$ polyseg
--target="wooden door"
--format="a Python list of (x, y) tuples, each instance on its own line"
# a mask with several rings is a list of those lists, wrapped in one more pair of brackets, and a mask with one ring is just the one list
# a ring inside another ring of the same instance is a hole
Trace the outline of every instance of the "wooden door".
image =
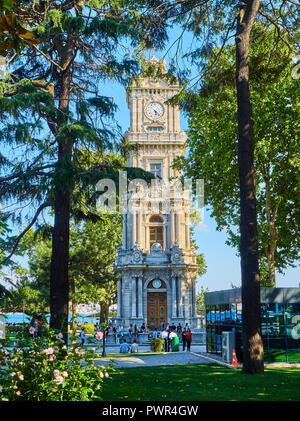
[(147, 318), (148, 324), (151, 329), (156, 328), (161, 328), (164, 323), (166, 326), (167, 320), (167, 292), (148, 292), (147, 299)]

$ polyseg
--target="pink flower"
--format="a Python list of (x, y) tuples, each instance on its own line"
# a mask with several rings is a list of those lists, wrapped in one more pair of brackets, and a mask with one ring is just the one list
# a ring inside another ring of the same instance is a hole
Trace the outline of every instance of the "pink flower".
[(49, 348), (43, 350), (42, 353), (46, 353), (46, 354), (50, 355), (54, 354), (55, 351), (53, 347), (49, 347)]
[(13, 387), (14, 390), (18, 389), (18, 388), (15, 384)]
[(36, 333), (35, 332), (35, 329), (32, 325), (29, 329), (29, 333), (32, 334)]
[(56, 377), (60, 375), (60, 374), (59, 370), (55, 369), (53, 372), (54, 376)]
[(19, 391), (16, 392), (17, 395), (21, 395), (21, 392)]
[(99, 332), (96, 333), (96, 338), (99, 342), (103, 337), (103, 333), (99, 331)]
[(22, 373), (20, 372), (19, 371), (18, 376), (19, 380), (24, 380), (24, 377)]
[(59, 375), (60, 376), (56, 376), (54, 380), (57, 384), (59, 384), (63, 383), (64, 379), (64, 377), (63, 377)]
[(104, 376), (103, 372), (100, 372), (99, 374), (102, 379)]

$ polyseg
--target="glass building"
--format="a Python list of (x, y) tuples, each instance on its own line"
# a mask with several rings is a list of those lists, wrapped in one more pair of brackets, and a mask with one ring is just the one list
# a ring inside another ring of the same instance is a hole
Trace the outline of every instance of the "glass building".
[[(264, 348), (264, 359), (266, 363), (275, 362), (300, 362), (300, 288), (261, 288), (261, 326)], [(236, 355), (239, 362), (242, 362), (243, 349), (242, 340), (242, 317), (241, 288), (228, 290), (211, 292), (205, 293), (206, 324), (207, 338), (207, 352), (222, 355), (222, 332), (229, 331), (235, 332), (236, 349)]]

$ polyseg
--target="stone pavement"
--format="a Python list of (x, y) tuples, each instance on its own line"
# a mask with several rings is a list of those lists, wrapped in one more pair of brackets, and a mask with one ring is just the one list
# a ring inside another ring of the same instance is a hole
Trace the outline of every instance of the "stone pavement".
[[(195, 345), (195, 346), (191, 348), (191, 352), (184, 351), (164, 353), (163, 354), (151, 355), (134, 356), (134, 354), (125, 354), (122, 357), (112, 358), (115, 361), (114, 368), (157, 366), (166, 365), (196, 364), (207, 364), (212, 362), (196, 354), (198, 352), (205, 351), (205, 346), (199, 346)], [(109, 365), (111, 358), (100, 358), (95, 360), (95, 365), (107, 366)], [(119, 352), (115, 347), (114, 351), (107, 347), (106, 351), (107, 353), (114, 352)], [(139, 352), (145, 352), (151, 349), (143, 349), (144, 347), (139, 347)]]

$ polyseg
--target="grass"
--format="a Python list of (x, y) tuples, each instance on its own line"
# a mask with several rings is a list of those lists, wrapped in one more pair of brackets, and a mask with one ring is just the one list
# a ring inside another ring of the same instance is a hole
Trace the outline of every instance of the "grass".
[[(284, 350), (280, 350), (270, 349), (268, 353), (268, 351), (266, 348), (264, 351), (264, 356), (265, 362), (286, 362), (286, 351)], [(298, 349), (297, 350), (289, 349), (288, 352), (288, 362), (300, 362), (300, 353)]]
[(223, 366), (212, 364), (201, 365), (186, 365), (117, 369), (103, 385), (101, 396), (105, 401), (225, 401), (300, 401), (300, 368), (287, 367), (266, 368), (264, 374), (256, 375), (247, 375), (242, 373), (240, 369), (231, 369)]

